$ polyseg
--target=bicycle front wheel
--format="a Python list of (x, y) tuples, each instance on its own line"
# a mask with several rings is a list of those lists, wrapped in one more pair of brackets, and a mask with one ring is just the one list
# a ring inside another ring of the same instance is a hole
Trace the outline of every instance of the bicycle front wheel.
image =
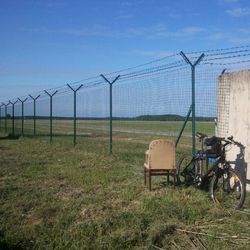
[(214, 175), (211, 181), (210, 186), (210, 195), (214, 202), (219, 203), (225, 207), (227, 208), (231, 208), (240, 209), (243, 205), (245, 200), (246, 192), (245, 188), (245, 184), (242, 177), (241, 176), (237, 171), (231, 168), (230, 168), (223, 170), (221, 176)]

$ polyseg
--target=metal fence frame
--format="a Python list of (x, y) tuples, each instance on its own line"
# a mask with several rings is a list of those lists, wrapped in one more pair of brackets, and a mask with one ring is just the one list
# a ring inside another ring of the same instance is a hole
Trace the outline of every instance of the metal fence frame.
[[(199, 52), (196, 53), (195, 61), (192, 62), (193, 57), (189, 57), (182, 51), (178, 54), (185, 61), (187, 65), (190, 65), (191, 75), (190, 82), (191, 90), (191, 103), (187, 113), (186, 118), (181, 129), (176, 141), (176, 147), (177, 147), (181, 138), (186, 125), (192, 114), (192, 154), (195, 155), (196, 151), (196, 144), (195, 140), (196, 128), (196, 101), (195, 94), (197, 82), (196, 79), (196, 69), (199, 64), (203, 61), (205, 57), (205, 53), (201, 53), (197, 55)], [(3, 131), (3, 118), (5, 118), (5, 122), (4, 131), (7, 132), (7, 106), (12, 104), (12, 134), (15, 135), (15, 104), (19, 101), (21, 104), (21, 108), (22, 112), (21, 117), (22, 122), (21, 129), (21, 135), (24, 136), (24, 104), (30, 97), (33, 101), (33, 120), (34, 126), (33, 131), (33, 135), (36, 136), (36, 102), (40, 95), (33, 96), (29, 93), (28, 97), (24, 98), (23, 99), (19, 98), (15, 101), (9, 101), (7, 104), (3, 102), (0, 106), (0, 130)], [(112, 87), (119, 79), (123, 75), (119, 74), (112, 79), (114, 80), (108, 80), (108, 77), (102, 74), (99, 76), (104, 82), (109, 84), (109, 151), (111, 155), (113, 148), (113, 97), (112, 99), (113, 91)], [(76, 126), (77, 115), (76, 117), (77, 103), (76, 99), (77, 97), (77, 92), (83, 87), (83, 83), (77, 87), (68, 84), (65, 85), (73, 92), (73, 145), (75, 146), (77, 142), (77, 134)], [(48, 90), (44, 90), (44, 94), (45, 92), (49, 98), (50, 106), (50, 141), (52, 144), (53, 132), (53, 98), (58, 92), (58, 90), (51, 92)], [(5, 107), (5, 116), (3, 116), (2, 107)], [(219, 53), (215, 53), (212, 55), (218, 55)], [(206, 58), (207, 62), (210, 60)], [(221, 72), (224, 73), (225, 69)], [(249, 45), (244, 47), (250, 47)], [(214, 51), (220, 51), (219, 49)], [(229, 57), (223, 57), (226, 58), (231, 58)], [(207, 52), (210, 53), (210, 51)], [(211, 54), (208, 55), (211, 56)]]

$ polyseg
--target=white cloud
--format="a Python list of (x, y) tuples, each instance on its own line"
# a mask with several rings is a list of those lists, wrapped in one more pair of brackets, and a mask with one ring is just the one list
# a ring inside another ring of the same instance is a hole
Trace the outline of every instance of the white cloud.
[(163, 25), (157, 25), (147, 28), (136, 28), (128, 30), (128, 34), (133, 35), (139, 35), (144, 36), (148, 38), (180, 38), (191, 37), (205, 31), (205, 29), (201, 27), (195, 26), (186, 27), (181, 29), (172, 31), (172, 30), (167, 29), (167, 27)]
[(234, 5), (241, 1), (242, 0), (217, 0), (218, 2), (218, 4), (223, 5)]
[(123, 1), (125, 2), (121, 2), (121, 6), (129, 7), (133, 5), (133, 3), (129, 1)]
[(250, 30), (246, 28), (242, 28), (240, 29), (239, 30), (239, 31), (241, 34), (250, 35)]
[(226, 9), (226, 13), (233, 17), (240, 17), (250, 15), (250, 8), (236, 8), (227, 10)]
[(67, 4), (65, 2), (59, 1), (51, 1), (53, 2), (48, 2), (47, 5), (47, 7), (52, 7), (50, 8), (57, 7), (63, 7)]
[(41, 7), (51, 8), (64, 7), (68, 4), (63, 0), (50, 0), (46, 1), (36, 0), (32, 0), (34, 1), (29, 1), (28, 3), (33, 5), (37, 5)]
[(205, 31), (205, 29), (201, 27), (195, 26), (189, 26), (191, 27), (187, 27), (182, 30), (185, 34), (190, 35), (199, 33)]
[(182, 16), (180, 14), (176, 13), (170, 13), (167, 15), (170, 19), (171, 18), (176, 19), (174, 18), (179, 18)]
[(229, 40), (232, 42), (232, 43), (241, 45), (244, 44), (242, 45), (246, 44), (250, 44), (250, 36), (248, 37), (234, 37)]
[(229, 38), (228, 37), (228, 35), (222, 32), (217, 32), (213, 33), (207, 37), (211, 40), (221, 40)]
[(222, 0), (226, 3), (235, 3), (241, 1), (239, 0)]
[(44, 27), (40, 28), (28, 28), (22, 29), (23, 31), (32, 32), (52, 33), (65, 35), (84, 36), (91, 36), (110, 37), (121, 38), (138, 37), (138, 36), (150, 39), (157, 38), (170, 38), (174, 39), (181, 38), (186, 38), (194, 36), (207, 30), (203, 28), (198, 26), (193, 26), (185, 27), (181, 29), (177, 30), (170, 30), (164, 25), (159, 24), (154, 26), (148, 27), (133, 27), (122, 30), (115, 30), (107, 26), (97, 25), (92, 26), (94, 27), (86, 28), (81, 28), (75, 29), (71, 28), (58, 30), (48, 29)]
[(132, 19), (134, 16), (131, 14), (121, 14), (117, 16), (116, 19)]
[(212, 41), (226, 41), (231, 43), (235, 45), (240, 45), (249, 44), (250, 42), (250, 33), (249, 29), (245, 28), (239, 28), (241, 29), (233, 30), (230, 32), (223, 32), (225, 31), (220, 32), (218, 31), (210, 34), (207, 38), (208, 39)]
[(129, 7), (142, 4), (144, 3), (144, 0), (133, 0), (129, 1), (123, 1), (119, 4), (123, 7)]
[(174, 52), (164, 51), (163, 49), (163, 51), (141, 50), (134, 50), (130, 52), (130, 53), (134, 55), (138, 55), (148, 57), (156, 58), (160, 58), (174, 54), (172, 53)]

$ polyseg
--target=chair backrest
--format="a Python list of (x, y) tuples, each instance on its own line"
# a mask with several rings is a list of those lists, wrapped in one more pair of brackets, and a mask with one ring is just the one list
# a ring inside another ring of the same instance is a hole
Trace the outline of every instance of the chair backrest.
[(150, 143), (149, 148), (149, 167), (152, 169), (174, 169), (176, 168), (175, 155), (175, 146), (172, 142), (165, 140), (161, 139), (159, 140), (155, 140)]

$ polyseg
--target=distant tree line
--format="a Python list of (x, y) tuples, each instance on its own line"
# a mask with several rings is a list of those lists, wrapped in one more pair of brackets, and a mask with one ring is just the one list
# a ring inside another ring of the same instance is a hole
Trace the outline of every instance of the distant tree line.
[[(168, 114), (166, 115), (147, 115), (139, 116), (135, 118), (136, 120), (149, 121), (183, 121), (187, 118), (186, 117), (178, 115), (172, 114)], [(196, 120), (199, 121), (214, 121), (214, 117), (196, 117)], [(191, 122), (192, 118), (192, 117), (190, 117), (189, 119)]]
[[(117, 120), (146, 121), (183, 121), (187, 118), (186, 117), (178, 115), (172, 114), (168, 114), (164, 115), (145, 115), (134, 117), (113, 117), (113, 120)], [(109, 117), (77, 117), (77, 120), (109, 120)], [(196, 120), (199, 121), (214, 121), (214, 118), (216, 117), (196, 117)], [(53, 119), (56, 120), (71, 120), (74, 118), (72, 117), (67, 117), (53, 116)], [(36, 119), (45, 120), (49, 119), (51, 117), (47, 116), (36, 116)], [(33, 116), (26, 116), (23, 118), (28, 119), (33, 119)], [(7, 114), (7, 118), (11, 118), (11, 114)], [(15, 116), (16, 119), (21, 119), (21, 117), (19, 116)], [(192, 117), (190, 117), (189, 119), (191, 122)]]

